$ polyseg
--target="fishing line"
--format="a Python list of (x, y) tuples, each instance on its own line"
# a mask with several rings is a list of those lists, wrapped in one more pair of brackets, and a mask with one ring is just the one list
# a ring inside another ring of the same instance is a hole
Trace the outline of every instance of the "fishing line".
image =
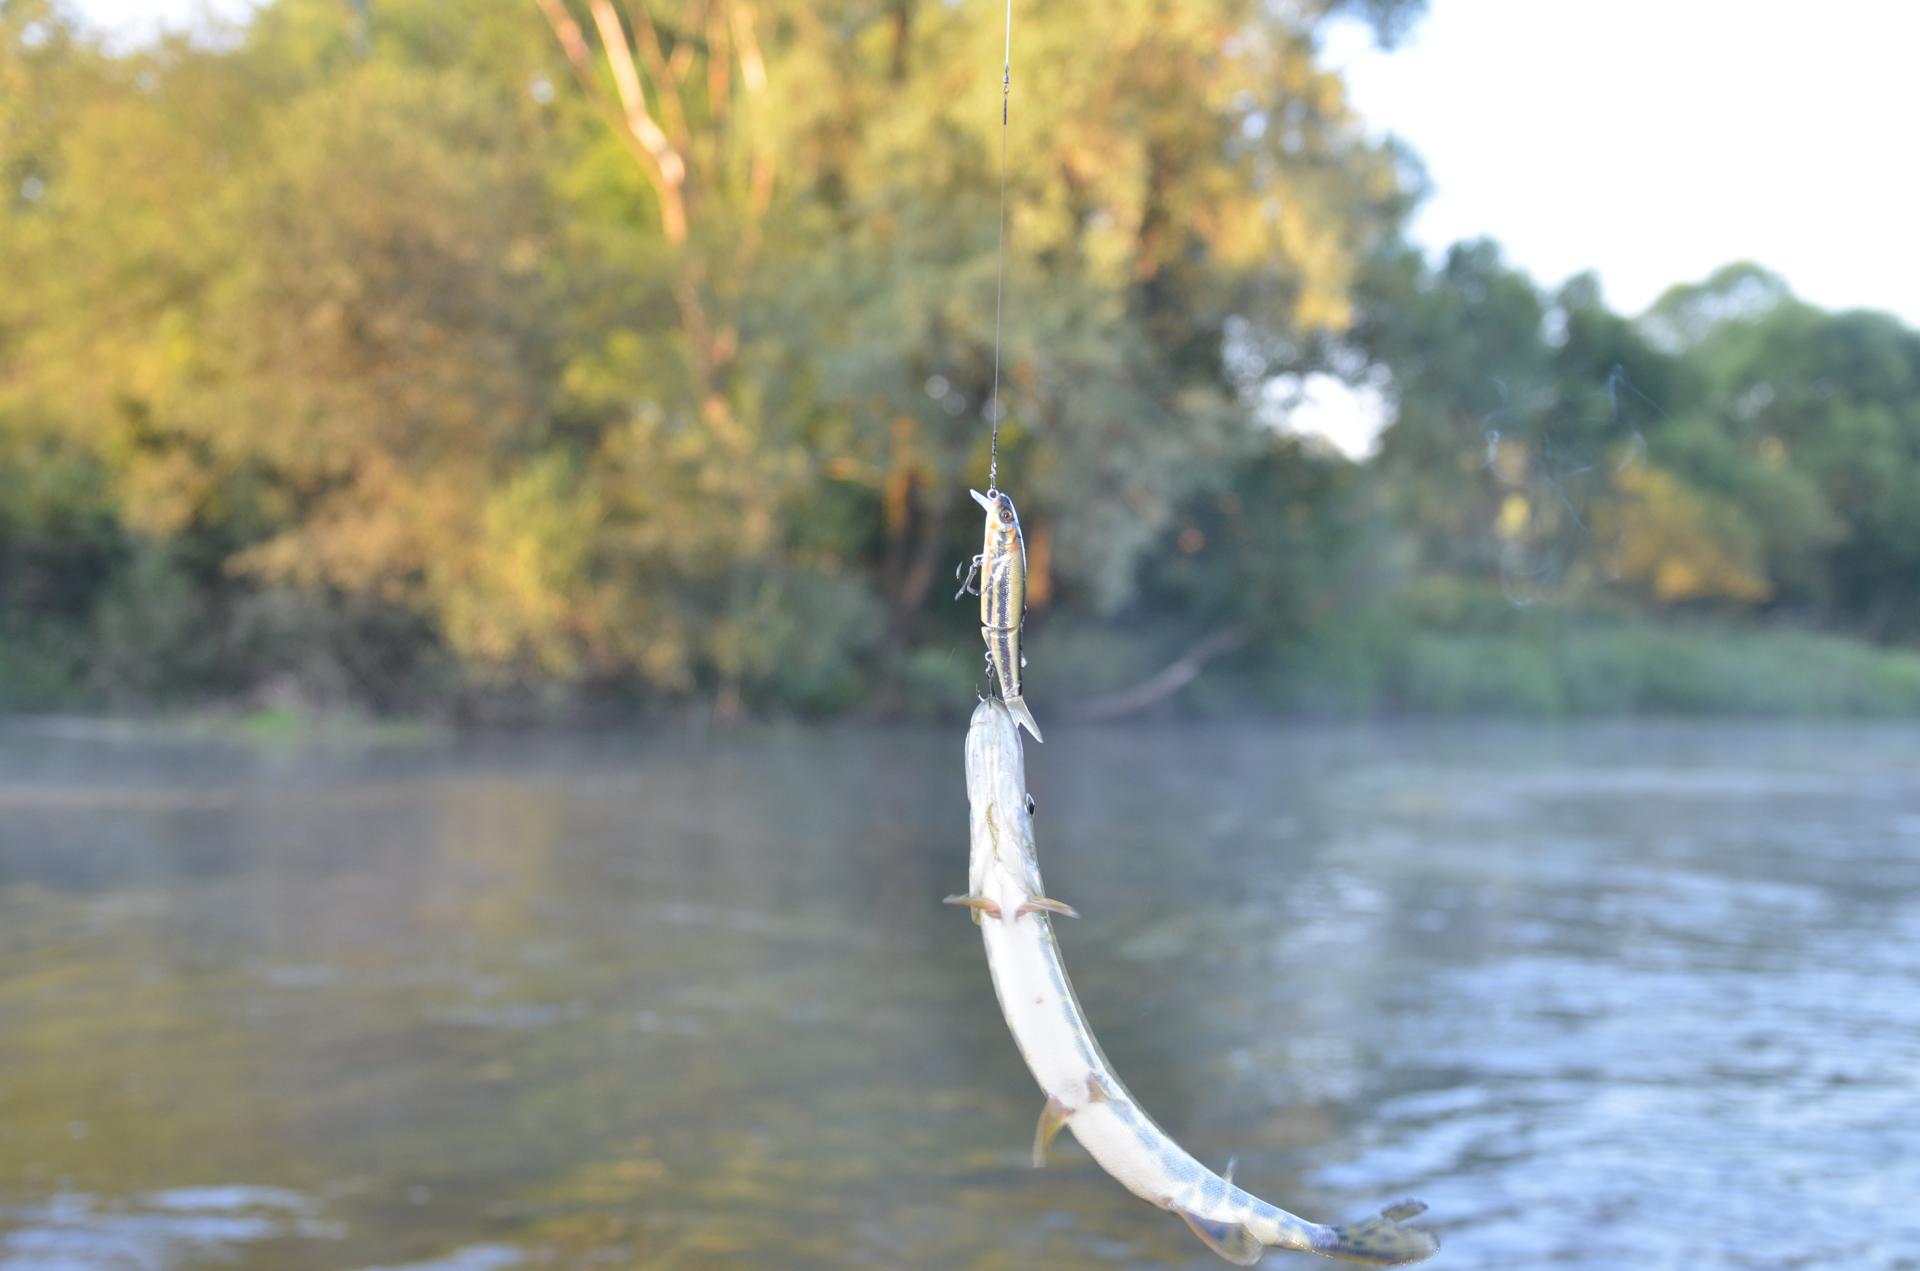
[(1007, 0), (1005, 23), (1005, 46), (1003, 62), (1002, 134), (1000, 152), (1000, 182), (998, 236), (996, 255), (996, 295), (993, 352), (993, 377), (989, 408), (991, 429), (988, 492), (990, 496), (997, 493), (998, 437), (1001, 415), (998, 399), (1000, 368), (1001, 325), (1005, 266), (1007, 159), (1008, 114), (1010, 90), (1012, 0)]

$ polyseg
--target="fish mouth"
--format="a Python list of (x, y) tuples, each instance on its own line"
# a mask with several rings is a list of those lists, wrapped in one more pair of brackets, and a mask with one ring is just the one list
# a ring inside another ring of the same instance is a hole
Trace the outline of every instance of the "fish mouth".
[(1007, 710), (997, 699), (990, 697), (982, 697), (970, 720), (970, 729), (980, 728), (990, 722), (996, 714), (1008, 714)]
[(979, 505), (990, 513), (997, 510), (997, 506), (994, 500), (987, 495), (975, 490), (970, 489), (969, 494)]

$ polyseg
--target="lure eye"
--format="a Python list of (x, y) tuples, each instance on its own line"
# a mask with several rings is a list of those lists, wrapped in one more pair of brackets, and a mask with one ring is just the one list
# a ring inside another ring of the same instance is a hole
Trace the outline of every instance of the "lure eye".
[(1031, 818), (1037, 810), (1037, 805), (1035, 800), (1029, 792), (1025, 797), (1025, 806), (1027, 814)]

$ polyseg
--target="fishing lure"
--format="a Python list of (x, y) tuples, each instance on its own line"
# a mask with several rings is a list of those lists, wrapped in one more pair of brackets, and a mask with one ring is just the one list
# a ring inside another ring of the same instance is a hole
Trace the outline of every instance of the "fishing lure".
[(1020, 644), (1026, 604), (1027, 570), (1024, 540), (1012, 499), (1004, 493), (991, 489), (985, 494), (970, 490), (971, 497), (986, 510), (983, 552), (975, 557), (956, 597), (976, 592), (981, 600), (981, 632), (987, 648), (987, 660), (999, 682), (1001, 696), (1013, 718), (1039, 742), (1044, 740), (1022, 696), (1024, 659)]

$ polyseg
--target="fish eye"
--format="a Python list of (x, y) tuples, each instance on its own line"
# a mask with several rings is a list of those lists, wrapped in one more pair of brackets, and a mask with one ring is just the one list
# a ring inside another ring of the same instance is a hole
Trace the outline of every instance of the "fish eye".
[(1014, 520), (1014, 513), (1011, 507), (1003, 503), (999, 512), (1000, 520), (1004, 523), (1011, 524)]
[(1029, 792), (1025, 798), (1025, 806), (1027, 814), (1032, 817), (1036, 811), (1037, 807), (1036, 801)]

